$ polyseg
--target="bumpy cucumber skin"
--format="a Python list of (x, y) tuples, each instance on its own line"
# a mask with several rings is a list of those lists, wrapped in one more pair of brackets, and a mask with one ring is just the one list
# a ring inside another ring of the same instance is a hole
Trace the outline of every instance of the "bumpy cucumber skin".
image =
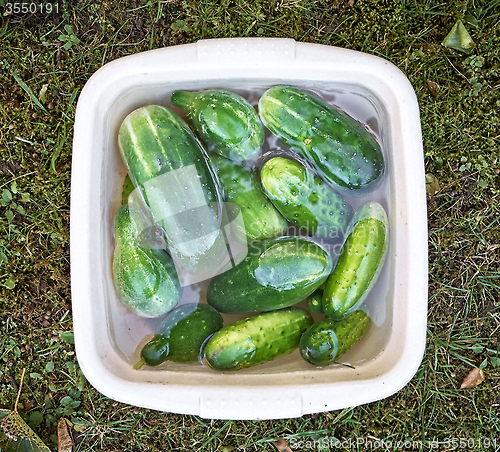
[(248, 160), (256, 156), (264, 142), (264, 130), (256, 111), (245, 98), (235, 93), (225, 90), (203, 90), (198, 92), (176, 91), (171, 96), (171, 103), (182, 108), (188, 113), (196, 131), (209, 150), (217, 153), (232, 160)]
[(237, 204), (240, 208), (244, 224), (244, 230), (238, 230), (238, 236), (242, 241), (251, 240), (260, 240), (277, 236), (284, 234), (287, 228), (287, 222), (283, 216), (279, 213), (271, 202), (263, 193), (257, 176), (252, 169), (242, 164), (235, 165), (232, 161), (220, 156), (212, 155), (211, 159), (215, 166), (224, 192), (224, 201)]
[(301, 335), (313, 322), (311, 315), (305, 310), (297, 308), (288, 308), (259, 314), (225, 327), (214, 334), (207, 343), (204, 349), (205, 359), (211, 368), (221, 371), (230, 371), (255, 366), (275, 359), (286, 354), (290, 353), (298, 347)]
[(200, 360), (202, 349), (208, 337), (223, 327), (223, 320), (221, 316), (215, 309), (208, 305), (195, 303), (187, 303), (176, 308), (167, 315), (159, 327), (156, 334), (141, 350), (141, 357), (148, 366), (157, 366), (167, 360), (180, 363), (188, 363)]
[(244, 260), (231, 269), (212, 278), (207, 291), (207, 302), (219, 311), (225, 313), (264, 312), (289, 307), (306, 298), (326, 280), (332, 269), (333, 265), (332, 258), (324, 248), (311, 240), (303, 237), (284, 236), (278, 238), (250, 244), (247, 255)]
[(299, 345), (299, 350), (302, 358), (314, 365), (328, 365), (347, 352), (354, 344), (360, 340), (371, 324), (371, 320), (363, 310), (358, 310), (350, 313), (345, 319), (337, 321), (325, 317), (312, 325), (305, 331), (301, 337)]
[(310, 235), (327, 238), (335, 238), (342, 237), (352, 216), (352, 207), (336, 192), (321, 179), (297, 161), (281, 157), (274, 157), (267, 161), (261, 169), (261, 179), (264, 192), (278, 210), (288, 221), (305, 230)]
[(351, 222), (338, 260), (332, 273), (328, 279), (323, 293), (323, 310), (332, 320), (339, 320), (352, 311), (356, 310), (366, 298), (377, 280), (386, 258), (389, 238), (389, 227), (387, 215), (383, 207), (378, 202), (367, 202), (355, 214)]
[(163, 250), (144, 249), (138, 246), (135, 240), (135, 232), (130, 218), (128, 205), (120, 206), (116, 214), (114, 223), (115, 239), (115, 246), (112, 265), (114, 286), (121, 301), (133, 312), (140, 316), (150, 318), (161, 316), (173, 309), (180, 299), (183, 291), (179, 281), (175, 267), (170, 256)]
[(377, 140), (367, 131), (363, 125), (340, 110), (330, 105), (321, 99), (302, 90), (291, 86), (277, 85), (267, 90), (259, 99), (259, 114), (264, 125), (285, 144), (294, 149), (311, 164), (324, 180), (341, 188), (364, 193), (371, 190), (384, 173), (384, 157)]
[[(183, 240), (185, 236), (194, 237), (199, 235), (200, 224), (195, 221), (186, 221), (186, 215), (196, 211), (184, 206), (187, 210), (181, 214), (167, 215), (152, 220), (161, 222), (171, 254), (180, 264), (196, 271), (196, 267), (205, 256), (214, 250), (219, 252), (215, 239), (221, 223), (222, 199), (222, 190), (214, 169), (207, 154), (187, 124), (174, 112), (164, 107), (156, 105), (150, 105), (135, 110), (126, 117), (119, 130), (118, 141), (120, 152), (134, 187), (139, 188), (148, 207), (157, 206), (160, 212), (169, 212), (170, 202), (187, 199), (187, 203), (193, 206), (209, 206), (203, 211), (204, 229), (210, 231), (199, 240)], [(160, 185), (147, 193), (144, 183), (150, 185), (156, 178), (168, 174), (169, 180), (168, 188)], [(186, 177), (184, 171), (192, 169), (197, 177)]]

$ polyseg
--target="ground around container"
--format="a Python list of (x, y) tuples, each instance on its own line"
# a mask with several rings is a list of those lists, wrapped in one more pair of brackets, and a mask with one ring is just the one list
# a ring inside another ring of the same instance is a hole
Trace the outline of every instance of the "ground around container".
[[(57, 450), (59, 420), (64, 417), (74, 451), (200, 450), (205, 451), (370, 450), (500, 450), (500, 159), (500, 4), (499, 0), (427, 1), (402, 0), (268, 1), (111, 1), (64, 0), (36, 3), (38, 9), (14, 12), (14, 4), (0, 0), (0, 276), (0, 409), (13, 410), (24, 368), (25, 375), (17, 409), (22, 418), (51, 450)], [(414, 86), (420, 105), (428, 191), (429, 258), (429, 305), (426, 353), (416, 375), (405, 388), (385, 400), (343, 410), (272, 421), (227, 421), (151, 411), (122, 404), (102, 396), (87, 383), (79, 367), (73, 344), (69, 263), (69, 213), (71, 158), (75, 106), (82, 88), (93, 73), (109, 61), (138, 52), (210, 38), (247, 37), (280, 37), (359, 50), (385, 58), (400, 68)], [(459, 19), (470, 40), (461, 40), (458, 34), (452, 48), (441, 44)], [(9, 440), (0, 436), (0, 448)]]

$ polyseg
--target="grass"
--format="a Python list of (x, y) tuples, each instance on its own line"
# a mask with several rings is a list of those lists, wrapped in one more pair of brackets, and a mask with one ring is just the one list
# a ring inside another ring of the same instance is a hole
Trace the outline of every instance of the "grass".
[[(22, 369), (27, 368), (19, 412), (47, 444), (56, 451), (56, 424), (61, 415), (69, 419), (76, 451), (202, 450), (207, 451), (274, 451), (276, 439), (286, 438), (293, 450), (334, 450), (336, 441), (363, 439), (363, 444), (342, 443), (338, 449), (369, 450), (379, 440), (379, 450), (403, 449), (416, 450), (448, 450), (468, 444), (467, 450), (500, 450), (500, 210), (499, 206), (500, 114), (500, 1), (492, 0), (433, 1), (401, 0), (397, 1), (369, 0), (342, 1), (288, 0), (259, 2), (229, 1), (117, 1), (59, 0), (59, 13), (3, 15), (0, 20), (0, 191), (8, 189), (13, 197), (0, 210), (0, 407), (12, 410)], [(428, 199), (429, 243), (429, 307), (427, 344), (424, 359), (414, 378), (405, 388), (387, 399), (362, 406), (291, 419), (251, 422), (215, 421), (130, 407), (101, 396), (86, 382), (78, 366), (71, 335), (72, 324), (69, 272), (69, 195), (72, 131), (77, 98), (88, 78), (106, 62), (142, 51), (212, 37), (275, 36), (360, 50), (386, 58), (398, 66), (412, 82), (420, 103), (426, 171), (436, 176), (441, 189)], [(442, 41), (457, 19), (462, 19), (476, 45), (470, 56), (442, 46)], [(486, 380), (474, 389), (460, 389), (461, 381), (474, 366), (484, 369)], [(437, 82), (441, 90), (435, 101), (428, 92), (427, 79)], [(2, 12), (8, 2), (0, 1)]]

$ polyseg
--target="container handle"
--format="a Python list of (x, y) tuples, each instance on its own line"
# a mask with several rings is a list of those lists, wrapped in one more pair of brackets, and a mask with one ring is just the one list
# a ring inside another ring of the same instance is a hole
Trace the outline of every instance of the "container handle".
[(198, 61), (204, 63), (209, 62), (224, 65), (232, 65), (239, 62), (251, 62), (255, 64), (273, 62), (289, 62), (295, 60), (295, 40), (286, 38), (222, 38), (218, 39), (211, 39), (201, 40), (197, 42), (197, 55)]

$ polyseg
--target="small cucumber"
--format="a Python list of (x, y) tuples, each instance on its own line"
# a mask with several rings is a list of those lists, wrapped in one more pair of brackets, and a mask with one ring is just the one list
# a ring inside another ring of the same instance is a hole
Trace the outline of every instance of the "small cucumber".
[(141, 360), (134, 367), (138, 370), (144, 363), (150, 366), (156, 366), (167, 360), (180, 363), (196, 362), (201, 359), (201, 352), (207, 338), (223, 327), (223, 320), (220, 314), (213, 308), (206, 304), (189, 303), (176, 307), (167, 315), (160, 325), (155, 335), (141, 350)]
[(338, 260), (332, 273), (329, 277), (324, 290), (323, 301), (323, 311), (334, 320), (339, 320), (350, 312), (356, 310), (365, 299), (377, 280), (386, 258), (388, 246), (389, 232), (389, 227), (387, 215), (383, 207), (378, 202), (367, 202), (356, 212), (352, 219)]
[(320, 314), (324, 313), (322, 305), (323, 294), (323, 290), (317, 289), (307, 298), (307, 306), (310, 311), (314, 313)]
[(306, 330), (300, 339), (299, 348), (302, 358), (314, 365), (328, 365), (347, 352), (364, 334), (370, 325), (371, 321), (367, 314), (363, 310), (358, 310), (350, 313), (345, 319), (334, 321), (327, 316), (315, 323)]
[(356, 192), (360, 190), (364, 192), (370, 191), (384, 173), (384, 158), (379, 144), (372, 134), (360, 123), (342, 111), (334, 107), (323, 100), (296, 87), (279, 85), (270, 88), (259, 99), (259, 114), (264, 125), (285, 144), (294, 149), (314, 168), (325, 181), (338, 187)]
[(298, 347), (301, 335), (313, 322), (311, 315), (305, 310), (298, 308), (287, 308), (275, 311), (263, 313), (238, 321), (221, 329), (210, 338), (205, 347), (204, 354), (208, 365), (215, 370), (226, 371), (241, 369), (264, 363), (290, 353)]
[(120, 152), (140, 201), (145, 201), (153, 222), (161, 224), (170, 253), (179, 264), (190, 270), (203, 272), (216, 266), (224, 258), (225, 245), (219, 233), (222, 217), (222, 191), (214, 169), (207, 154), (187, 124), (174, 112), (164, 107), (156, 105), (150, 105), (134, 110), (125, 118), (119, 129), (118, 142)]
[(264, 142), (264, 129), (254, 108), (245, 98), (235, 93), (225, 90), (212, 89), (195, 92), (181, 91), (175, 91), (171, 97), (172, 104), (183, 108), (188, 114), (197, 133), (208, 149), (232, 160), (247, 160), (256, 156)]
[(118, 209), (115, 217), (114, 226), (115, 246), (112, 265), (114, 285), (119, 298), (130, 310), (140, 316), (149, 318), (161, 316), (173, 309), (180, 299), (183, 291), (179, 281), (175, 267), (170, 256), (164, 250), (140, 248), (137, 244), (135, 238), (135, 231), (130, 216), (128, 206), (124, 205)]
[(291, 306), (306, 298), (326, 280), (332, 269), (333, 265), (332, 259), (328, 252), (321, 246), (309, 239), (297, 236), (286, 236), (261, 242), (253, 243), (249, 246), (248, 253), (244, 260), (231, 269), (212, 278), (207, 291), (207, 302), (219, 311), (225, 313), (234, 313), (270, 311)]
[(267, 238), (283, 235), (287, 228), (287, 222), (263, 193), (256, 174), (248, 167), (243, 164), (235, 164), (229, 160), (223, 157), (212, 155), (211, 159), (218, 171), (218, 175), (221, 182), (224, 193), (224, 201), (237, 204), (240, 207), (244, 225), (238, 232), (238, 237), (243, 241), (250, 240), (261, 240)]
[(342, 237), (352, 216), (352, 208), (344, 199), (321, 179), (297, 161), (280, 157), (274, 157), (267, 161), (261, 169), (261, 179), (264, 192), (281, 214), (290, 222), (303, 229), (310, 235), (334, 238)]

